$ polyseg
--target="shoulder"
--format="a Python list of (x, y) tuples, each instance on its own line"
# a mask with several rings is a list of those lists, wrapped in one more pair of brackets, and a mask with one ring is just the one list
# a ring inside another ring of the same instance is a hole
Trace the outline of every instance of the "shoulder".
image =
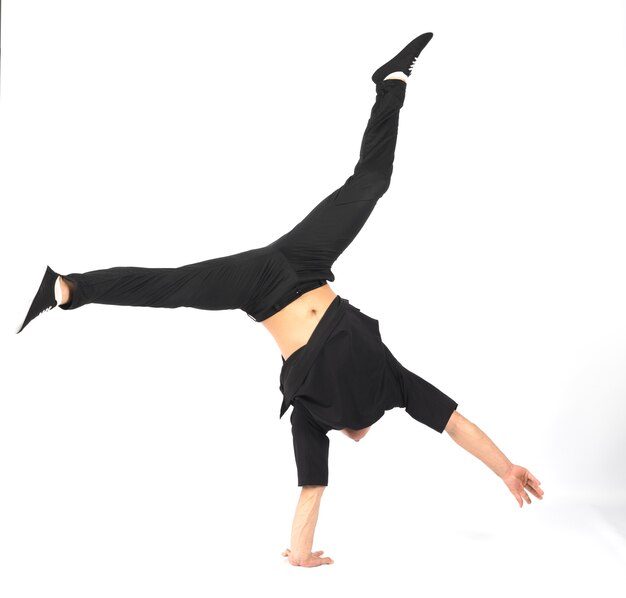
[(326, 435), (329, 430), (320, 423), (300, 400), (295, 400), (293, 403), (293, 407), (290, 418), (292, 429), (296, 432), (305, 432)]

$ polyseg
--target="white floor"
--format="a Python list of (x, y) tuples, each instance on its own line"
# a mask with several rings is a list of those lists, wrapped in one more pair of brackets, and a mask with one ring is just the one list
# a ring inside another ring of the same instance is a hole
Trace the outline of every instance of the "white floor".
[(212, 513), (190, 527), (183, 512), (162, 513), (160, 525), (127, 525), (122, 529), (104, 513), (93, 512), (90, 519), (81, 513), (54, 521), (47, 513), (44, 526), (25, 527), (21, 536), (9, 520), (9, 536), (3, 533), (0, 595), (4, 598), (52, 596), (74, 597), (239, 596), (261, 593), (270, 596), (458, 596), (505, 597), (530, 596), (591, 596), (623, 598), (626, 593), (626, 508), (615, 506), (601, 508), (552, 500), (513, 512), (507, 507), (479, 511), (472, 499), (452, 513), (442, 525), (441, 514), (450, 505), (440, 504), (441, 509), (419, 510), (411, 516), (400, 499), (362, 525), (364, 503), (346, 512), (341, 504), (326, 509), (327, 519), (317, 534), (325, 544), (332, 539), (334, 547), (326, 546), (336, 564), (315, 569), (291, 568), (270, 545), (273, 514), (249, 529), (245, 510), (240, 526), (233, 514), (239, 505), (231, 504), (232, 510)]
[[(401, 528), (390, 529), (384, 543), (355, 542), (349, 554), (343, 546), (340, 555), (332, 569), (319, 575), (307, 575), (308, 587), (304, 594), (313, 596), (328, 592), (332, 595), (340, 595), (340, 590), (374, 595), (397, 596), (479, 596), (483, 597), (520, 596), (583, 596), (622, 597), (626, 595), (626, 508), (606, 508), (545, 501), (539, 505), (533, 505), (520, 517), (511, 517), (503, 512), (477, 513), (472, 522), (462, 509), (443, 526), (435, 523), (436, 517), (417, 526), (407, 518), (408, 537)], [(303, 576), (298, 570), (286, 572), (283, 578), (267, 577), (267, 582), (280, 589), (278, 596), (296, 595), (301, 592), (300, 582)]]

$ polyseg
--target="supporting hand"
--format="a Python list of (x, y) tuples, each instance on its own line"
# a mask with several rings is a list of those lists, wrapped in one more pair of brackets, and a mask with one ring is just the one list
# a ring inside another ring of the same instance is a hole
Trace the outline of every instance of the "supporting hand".
[(502, 479), (518, 502), (520, 509), (523, 505), (523, 499), (529, 504), (532, 502), (526, 490), (528, 490), (532, 495), (541, 500), (543, 497), (544, 492), (540, 487), (541, 482), (534, 477), (527, 469), (517, 465), (511, 465), (510, 469), (502, 476)]
[(328, 564), (333, 564), (334, 562), (330, 557), (321, 557), (324, 551), (318, 551), (309, 553), (303, 557), (296, 558), (290, 549), (286, 549), (281, 555), (289, 558), (289, 563), (295, 566), (312, 567)]

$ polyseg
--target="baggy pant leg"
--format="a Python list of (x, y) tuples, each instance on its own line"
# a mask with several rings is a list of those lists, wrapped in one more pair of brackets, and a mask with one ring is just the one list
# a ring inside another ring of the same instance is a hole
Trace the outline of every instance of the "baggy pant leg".
[(329, 280), (335, 280), (329, 268), (354, 239), (372, 212), (378, 200), (388, 189), (392, 173), (398, 132), (399, 113), (405, 99), (406, 83), (400, 80), (387, 80), (376, 85), (376, 99), (361, 143), (359, 159), (352, 174), (344, 184), (321, 202), (293, 229), (273, 243), (299, 271), (315, 273)]
[(362, 140), (359, 159), (354, 172), (343, 185), (324, 200), (294, 229), (270, 245), (237, 254), (175, 268), (119, 267), (64, 275), (72, 288), (71, 301), (59, 307), (68, 311), (90, 303), (171, 308), (186, 307), (209, 310), (241, 309), (256, 319), (259, 314), (266, 315), (269, 306), (297, 285), (308, 280), (335, 280), (330, 269), (335, 260), (353, 240), (369, 216), (377, 201), (387, 190), (392, 172), (400, 109), (403, 105), (406, 85), (403, 81), (389, 80), (376, 85), (376, 99)]
[(186, 307), (209, 310), (244, 309), (253, 298), (271, 290), (273, 285), (278, 283), (285, 267), (276, 261), (282, 257), (260, 248), (249, 251), (174, 268), (118, 267), (64, 275), (72, 287), (71, 300), (59, 307), (68, 310), (92, 303), (115, 305), (171, 308)]

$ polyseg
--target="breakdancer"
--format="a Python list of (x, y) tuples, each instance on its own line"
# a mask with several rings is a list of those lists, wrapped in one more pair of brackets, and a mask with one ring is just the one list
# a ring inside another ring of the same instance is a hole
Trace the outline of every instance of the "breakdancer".
[(365, 314), (345, 298), (336, 294), (328, 283), (336, 280), (330, 268), (360, 231), (379, 200), (389, 188), (398, 131), (399, 114), (416, 59), (433, 36), (425, 32), (372, 74), (377, 94), (361, 144), (359, 159), (353, 174), (289, 232), (263, 247), (174, 268), (118, 267), (82, 273), (59, 274), (48, 267), (19, 333), (37, 316), (57, 306), (66, 312), (90, 303), (168, 308), (187, 307), (208, 310), (239, 309), (267, 328), (281, 351), (280, 389), (282, 393), (281, 418), (289, 407), (298, 484), (301, 489), (292, 528), (291, 547), (283, 552), (291, 564), (308, 567), (333, 563), (332, 559), (312, 550), (321, 497), (328, 482), (329, 431), (339, 430), (359, 442), (388, 409), (403, 408), (412, 418), (440, 433), (447, 432), (455, 442), (486, 464), (506, 485), (520, 505), (531, 502), (529, 493), (539, 499), (544, 496), (538, 480), (525, 468), (512, 463), (480, 429), (457, 411), (456, 401), (399, 363), (381, 339), (377, 320)]

